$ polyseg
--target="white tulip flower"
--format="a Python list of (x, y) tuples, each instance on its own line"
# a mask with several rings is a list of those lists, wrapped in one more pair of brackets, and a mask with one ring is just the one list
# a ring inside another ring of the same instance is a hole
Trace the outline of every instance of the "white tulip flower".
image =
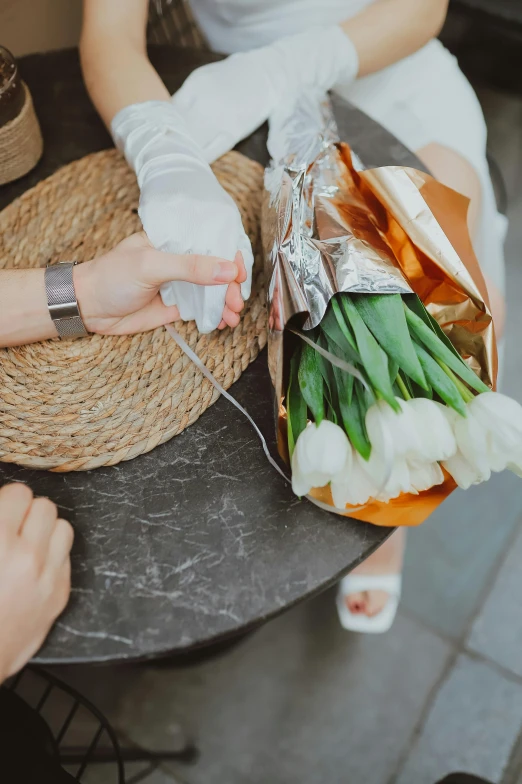
[(347, 504), (355, 506), (362, 505), (372, 498), (377, 494), (379, 488), (377, 487), (366, 469), (367, 462), (354, 450), (353, 458), (351, 464), (347, 464), (341, 473), (331, 481), (331, 487), (334, 504), (338, 509), (344, 509)]
[(418, 430), (417, 418), (413, 410), (401, 398), (396, 398), (401, 410), (396, 413), (387, 402), (383, 400), (378, 401), (368, 409), (365, 420), (366, 428), (372, 448), (372, 457), (388, 454), (392, 457), (397, 456), (403, 457), (410, 456), (415, 456), (421, 451), (421, 445)]
[[(446, 415), (446, 406), (435, 401), (423, 398), (415, 398), (406, 402), (406, 407), (414, 412), (420, 444), (419, 456), (430, 463), (434, 463), (452, 457), (457, 451), (456, 440), (451, 426)], [(417, 458), (413, 456), (408, 456), (409, 460), (415, 461)]]
[(420, 398), (406, 401), (396, 398), (402, 410), (398, 414), (384, 401), (379, 401), (367, 411), (366, 428), (373, 448), (369, 461), (364, 465), (377, 491), (377, 499), (386, 502), (404, 493), (417, 493), (443, 481), (443, 475), (438, 462), (455, 454), (457, 448), (455, 437), (444, 412), (445, 407), (431, 400)]
[(411, 485), (409, 493), (417, 493), (429, 489), (432, 487), (443, 483), (444, 479), (444, 475), (438, 462), (430, 463), (413, 463), (409, 464), (410, 478)]
[(450, 409), (446, 409), (446, 416), (453, 430), (457, 444), (457, 454), (442, 463), (461, 488), (468, 489), (471, 485), (480, 483), (489, 479), (492, 471), (498, 472), (507, 468), (520, 475), (522, 474), (522, 407), (512, 399), (497, 392), (486, 392), (476, 396), (467, 405), (467, 414), (465, 418)]
[(484, 432), (486, 448), (486, 456), (492, 471), (502, 471), (512, 462), (516, 463), (515, 456), (522, 454), (522, 407), (518, 402), (507, 396), (496, 392), (488, 392), (477, 395), (468, 405), (468, 418), (472, 415)]
[(341, 474), (351, 469), (352, 448), (346, 435), (340, 427), (328, 420), (323, 420), (318, 427), (314, 423), (310, 423), (298, 438), (292, 458), (292, 487), (295, 494), (299, 496), (307, 495), (312, 488), (325, 486)]

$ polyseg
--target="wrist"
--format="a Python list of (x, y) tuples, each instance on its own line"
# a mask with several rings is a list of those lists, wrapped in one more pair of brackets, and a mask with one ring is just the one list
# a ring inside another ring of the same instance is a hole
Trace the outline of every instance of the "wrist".
[(73, 269), (73, 281), (77, 303), (81, 318), (85, 327), (88, 332), (96, 332), (94, 325), (98, 316), (97, 309), (97, 304), (96, 287), (94, 278), (95, 266), (95, 261), (88, 261), (76, 265)]

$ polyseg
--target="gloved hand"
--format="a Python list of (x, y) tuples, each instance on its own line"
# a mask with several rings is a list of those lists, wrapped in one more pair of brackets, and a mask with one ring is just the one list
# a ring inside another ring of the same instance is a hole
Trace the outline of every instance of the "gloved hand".
[(198, 68), (189, 76), (180, 89), (172, 98), (172, 104), (182, 114), (191, 135), (201, 147), (208, 162), (214, 161), (255, 130), (271, 116), (281, 102), (292, 100), (305, 89), (314, 88), (324, 92), (341, 82), (345, 83), (356, 79), (359, 64), (357, 52), (350, 38), (336, 25), (309, 32), (301, 33), (283, 38), (270, 45), (244, 53), (233, 54), (224, 60)]
[[(112, 134), (116, 144), (136, 173), (140, 190), (139, 214), (146, 234), (155, 248), (174, 254), (203, 254), (233, 261), (238, 251), (242, 254), (248, 278), (240, 285), (243, 299), (249, 298), (253, 257), (250, 241), (243, 228), (240, 213), (234, 201), (220, 185), (179, 113), (168, 101), (151, 101), (126, 107), (116, 115), (111, 125)], [(227, 285), (208, 287), (180, 281), (174, 281), (161, 287), (161, 295), (165, 306), (177, 305), (182, 320), (195, 319), (199, 330), (205, 334), (218, 327), (223, 318), (231, 320), (226, 303)]]

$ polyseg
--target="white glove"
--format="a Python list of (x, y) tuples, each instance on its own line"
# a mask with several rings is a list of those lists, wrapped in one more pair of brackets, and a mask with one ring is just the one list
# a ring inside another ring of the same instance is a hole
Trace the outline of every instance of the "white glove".
[[(168, 101), (151, 101), (126, 107), (116, 115), (110, 127), (116, 144), (136, 173), (140, 190), (139, 214), (146, 234), (156, 249), (176, 254), (194, 254), (211, 255), (232, 261), (241, 250), (247, 273), (247, 280), (240, 288), (244, 300), (249, 298), (253, 260), (251, 245), (242, 225), (240, 213), (234, 201), (220, 185), (179, 113)], [(177, 305), (183, 320), (195, 319), (199, 330), (205, 334), (216, 328), (222, 320), (227, 285), (208, 287), (174, 280), (160, 289), (164, 305)]]
[(202, 149), (208, 162), (214, 161), (255, 130), (270, 117), (281, 101), (291, 100), (306, 89), (315, 87), (324, 93), (339, 83), (349, 83), (356, 78), (359, 67), (357, 51), (350, 39), (338, 25), (281, 38), (273, 44), (244, 53), (234, 54), (224, 60), (197, 68), (186, 80), (181, 88), (172, 98), (172, 103), (183, 116), (192, 136)]

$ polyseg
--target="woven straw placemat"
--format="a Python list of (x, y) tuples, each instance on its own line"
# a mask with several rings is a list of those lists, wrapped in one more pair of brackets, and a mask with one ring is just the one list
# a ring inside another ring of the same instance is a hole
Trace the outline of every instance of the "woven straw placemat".
[[(84, 470), (118, 463), (146, 452), (185, 430), (217, 399), (217, 393), (162, 327), (153, 331), (132, 336), (91, 336), (71, 341), (52, 340), (17, 348), (0, 349), (0, 460), (56, 471)], [(138, 190), (134, 175), (116, 150), (96, 153), (66, 166), (22, 196), (0, 213), (0, 268), (42, 267), (50, 261), (69, 260), (88, 260), (112, 248), (119, 241), (142, 227), (137, 214)], [(259, 231), (259, 218), (263, 171), (260, 165), (233, 151), (218, 161), (213, 168), (219, 180), (237, 203), (256, 255), (253, 293), (244, 310), (239, 327), (200, 336), (193, 321), (176, 325), (180, 333), (226, 389), (234, 383), (266, 343), (266, 322)]]

